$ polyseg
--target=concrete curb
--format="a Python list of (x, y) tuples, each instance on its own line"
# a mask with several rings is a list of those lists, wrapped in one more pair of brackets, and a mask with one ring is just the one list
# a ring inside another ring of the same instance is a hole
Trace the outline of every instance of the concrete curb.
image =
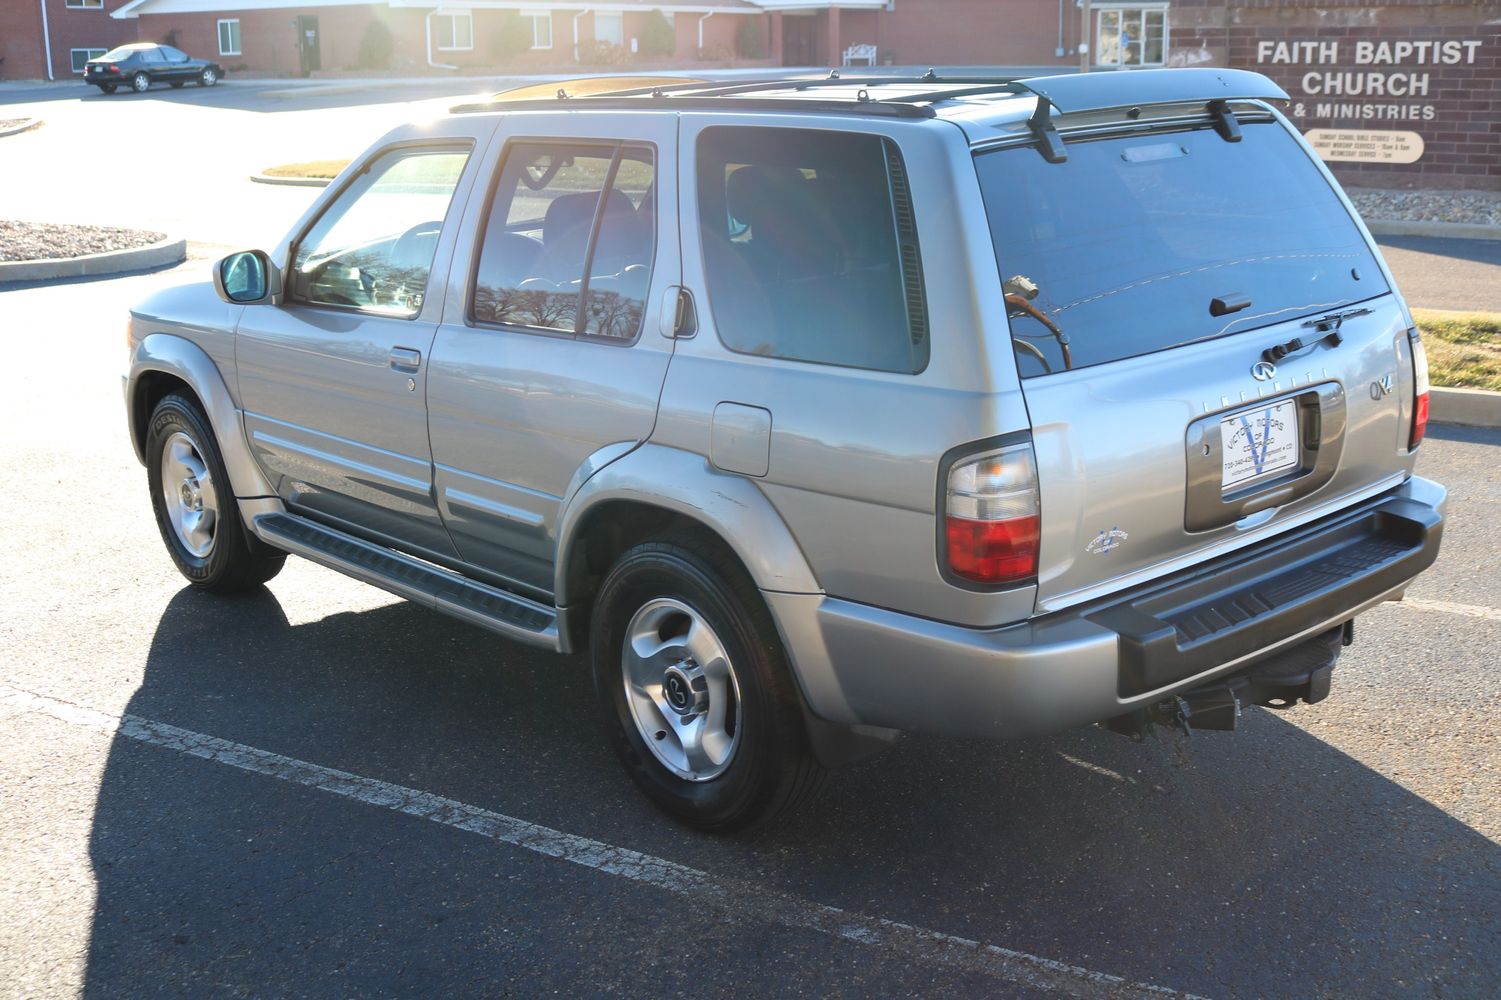
[(248, 178), (255, 183), (273, 185), (307, 187), (325, 187), (331, 183), (331, 179), (304, 177), (297, 177), (275, 176), (263, 174), (253, 174)]
[(45, 122), (41, 119), (37, 118), (29, 118), (22, 121), (22, 124), (2, 130), (0, 130), (0, 138), (18, 134), (40, 127)]
[(66, 258), (10, 262), (0, 262), (0, 284), (18, 282), (48, 281), (71, 278), (103, 276), (155, 268), (178, 263), (186, 259), (186, 239), (168, 239), (144, 247)]
[(1493, 428), (1501, 428), (1501, 393), (1477, 389), (1432, 387), (1430, 391), (1430, 420), (1436, 423), (1455, 424)]
[(1464, 239), (1501, 240), (1501, 226), (1481, 224), (1453, 223), (1432, 221), (1366, 220), (1367, 227), (1374, 236), (1411, 236)]

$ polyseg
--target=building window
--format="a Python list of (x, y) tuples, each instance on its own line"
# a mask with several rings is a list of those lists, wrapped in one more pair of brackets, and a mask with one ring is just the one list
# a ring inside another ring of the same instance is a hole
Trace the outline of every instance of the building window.
[(438, 14), (433, 17), (433, 29), (438, 50), (473, 50), (472, 18), (467, 12), (459, 14)]
[(65, 7), (71, 9), (93, 9), (102, 10), (104, 6), (104, 0), (65, 0)]
[(1167, 49), (1168, 9), (1164, 6), (1130, 6), (1097, 8), (1096, 33), (1097, 43), (1095, 64), (1106, 67), (1163, 66)]
[(552, 31), (552, 19), (550, 11), (528, 11), (522, 10), (520, 16), (530, 22), (532, 43), (531, 48), (535, 50), (544, 50), (553, 48)]
[(218, 23), (218, 34), (219, 54), (225, 56), (241, 56), (241, 44), (240, 21), (236, 19), (219, 19)]
[(71, 53), (71, 64), (72, 72), (76, 74), (83, 74), (86, 64), (89, 60), (101, 57), (108, 51), (102, 48), (72, 48)]
[(594, 32), (596, 41), (611, 44), (618, 47), (624, 44), (624, 21), (622, 12), (596, 12), (594, 16)]

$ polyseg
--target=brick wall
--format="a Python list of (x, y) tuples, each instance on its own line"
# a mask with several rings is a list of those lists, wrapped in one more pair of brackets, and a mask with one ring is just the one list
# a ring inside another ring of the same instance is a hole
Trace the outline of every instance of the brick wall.
[[(106, 0), (101, 9), (79, 9), (66, 7), (65, 0), (47, 0), (54, 73), (57, 79), (62, 80), (71, 77), (71, 50), (75, 48), (109, 49), (123, 43), (136, 40), (136, 26), (129, 20), (119, 20), (110, 16), (110, 12), (123, 6), (126, 0)], [(35, 0), (5, 0), (9, 4), (33, 2)]]
[(0, 2), (0, 61), (0, 79), (23, 79), (46, 78), (45, 59), (41, 44), (42, 31), (39, 6), (33, 3)]

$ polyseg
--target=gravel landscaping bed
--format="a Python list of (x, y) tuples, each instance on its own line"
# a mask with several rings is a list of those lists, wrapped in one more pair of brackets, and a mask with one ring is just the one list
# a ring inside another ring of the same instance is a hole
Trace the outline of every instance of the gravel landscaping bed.
[(1486, 225), (1501, 225), (1501, 193), (1347, 188), (1347, 192), (1363, 217), (1369, 220), (1463, 223)]
[(165, 233), (93, 226), (80, 226), (18, 222), (0, 220), (0, 262), (69, 258), (112, 251), (142, 248), (166, 239)]

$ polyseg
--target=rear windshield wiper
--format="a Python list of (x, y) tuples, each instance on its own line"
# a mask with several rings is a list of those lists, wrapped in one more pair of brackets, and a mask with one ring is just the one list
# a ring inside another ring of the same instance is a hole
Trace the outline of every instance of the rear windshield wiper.
[(1319, 318), (1305, 321), (1301, 325), (1305, 327), (1313, 327), (1319, 336), (1309, 343), (1305, 343), (1301, 338), (1295, 338), (1284, 344), (1275, 345), (1265, 350), (1262, 355), (1264, 360), (1274, 363), (1281, 360), (1291, 353), (1322, 342), (1328, 342), (1333, 346), (1338, 347), (1344, 339), (1339, 331), (1345, 319), (1372, 313), (1373, 309), (1361, 307), (1328, 314)]

